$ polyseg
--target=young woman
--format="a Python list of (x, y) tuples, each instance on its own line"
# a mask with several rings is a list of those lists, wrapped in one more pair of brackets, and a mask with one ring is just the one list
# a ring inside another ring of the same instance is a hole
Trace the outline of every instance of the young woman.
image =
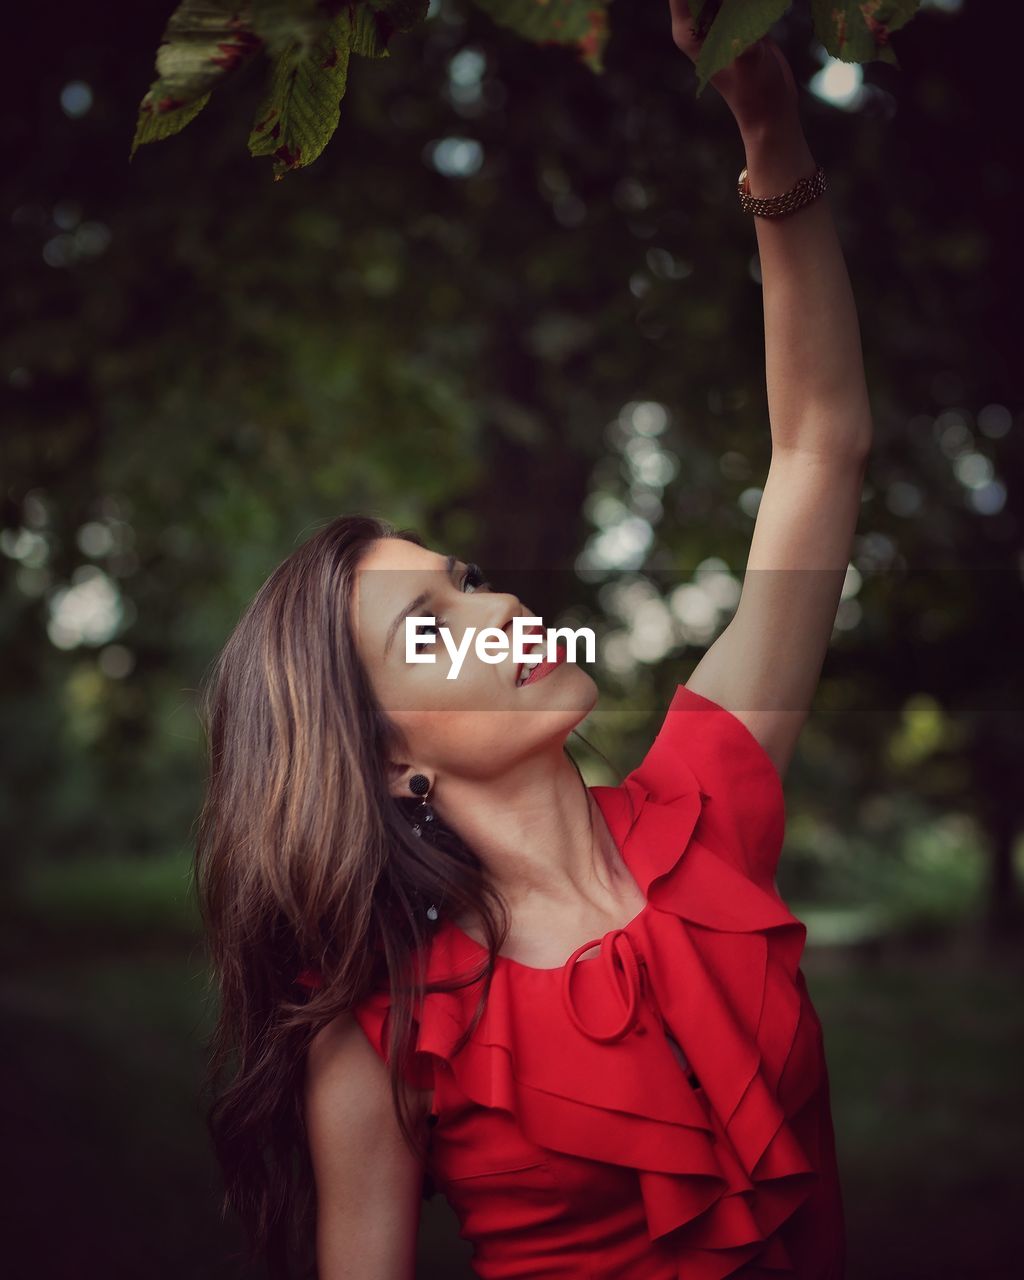
[[(221, 999), (211, 1074), (232, 1073), (210, 1114), (229, 1196), (278, 1274), (306, 1223), (320, 1280), (409, 1280), (423, 1188), (441, 1189), (454, 1207), (480, 1276), (716, 1280), (729, 1276), (834, 1280), (844, 1273), (844, 1228), (821, 1030), (799, 966), (806, 935), (774, 884), (785, 820), (782, 780), (816, 688), (845, 574), (872, 430), (852, 294), (818, 170), (801, 133), (794, 80), (779, 47), (767, 37), (712, 80), (737, 119), (747, 158), (741, 205), (754, 216), (763, 283), (772, 454), (737, 613), (672, 699), (651, 748), (621, 786), (586, 787), (564, 743), (597, 700), (594, 681), (574, 663), (541, 666), (525, 685), (514, 662), (487, 663), (470, 647), (456, 680), (436, 629), (420, 647), (435, 663), (406, 662), (404, 615), (433, 616), (458, 644), (469, 628), (510, 629), (530, 606), (482, 581), (478, 568), (424, 547), (416, 535), (364, 516), (338, 518), (293, 553), (264, 584), (222, 651), (207, 694), (211, 768), (197, 846), (197, 881)], [(690, 58), (700, 51), (683, 0), (671, 0), (673, 41)]]

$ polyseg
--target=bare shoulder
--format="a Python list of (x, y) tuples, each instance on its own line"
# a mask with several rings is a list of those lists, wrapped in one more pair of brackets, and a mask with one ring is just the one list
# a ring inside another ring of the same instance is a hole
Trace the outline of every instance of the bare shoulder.
[(385, 1280), (413, 1274), (425, 1161), (409, 1146), (400, 1128), (391, 1093), (389, 1070), (349, 1010), (319, 1029), (307, 1052), (304, 1100), (307, 1138), (316, 1187), (317, 1223), (316, 1241), (318, 1280)]
[[(314, 1090), (318, 1093), (329, 1092), (341, 1078), (364, 1085), (373, 1096), (379, 1096), (383, 1088), (391, 1102), (389, 1069), (364, 1032), (351, 1010), (344, 1010), (316, 1033), (307, 1051), (306, 1082), (307, 1099)], [(404, 1091), (416, 1122), (424, 1122), (431, 1109), (433, 1094), (432, 1089), (416, 1090), (405, 1084)]]

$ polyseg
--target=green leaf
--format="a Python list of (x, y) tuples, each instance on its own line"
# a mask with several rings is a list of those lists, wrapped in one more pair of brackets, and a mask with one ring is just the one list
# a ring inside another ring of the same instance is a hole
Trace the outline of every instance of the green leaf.
[(351, 9), (345, 5), (309, 46), (298, 40), (276, 59), (271, 70), (268, 90), (259, 106), (248, 142), (250, 153), (255, 156), (273, 155), (275, 179), (280, 179), (287, 171), (307, 165), (317, 158), (336, 129), (340, 115), (340, 103), (347, 86), (347, 72), (354, 30)]
[(354, 13), (351, 51), (364, 57), (380, 58), (391, 56), (387, 45), (392, 30), (385, 16), (378, 13), (368, 6), (358, 6)]
[(572, 45), (585, 64), (598, 74), (604, 71), (603, 54), (608, 39), (607, 0), (524, 0), (475, 0), (477, 7), (483, 10), (496, 22), (539, 44)]
[(689, 0), (688, 8), (698, 35), (702, 39), (706, 37), (707, 31), (717, 14), (721, 4), (721, 0)]
[(850, 62), (884, 61), (898, 67), (898, 62), (889, 42), (891, 32), (905, 25), (914, 15), (919, 7), (919, 0), (838, 0), (810, 0), (816, 35), (831, 56)]
[(698, 82), (698, 98), (712, 76), (729, 65), (747, 49), (763, 37), (790, 6), (790, 0), (723, 0), (706, 36), (696, 63)]
[(252, 0), (252, 27), (263, 41), (268, 54), (273, 58), (280, 56), (297, 44), (308, 51), (330, 22), (332, 15), (328, 8), (317, 0)]
[(156, 55), (157, 78), (142, 99), (130, 155), (141, 145), (170, 136), (185, 127), (205, 105), (213, 88), (239, 67), (249, 61), (262, 47), (262, 42), (251, 28), (251, 0), (183, 0), (169, 19)]
[(181, 107), (161, 112), (144, 104), (140, 109), (129, 157), (131, 159), (140, 145), (164, 139), (179, 132), (205, 107), (211, 95), (209, 91), (198, 99)]
[(343, 5), (349, 9), (352, 28), (351, 52), (367, 57), (378, 58), (391, 56), (388, 45), (395, 32), (403, 33), (412, 29), (426, 18), (430, 0), (347, 0), (335, 0), (335, 8)]

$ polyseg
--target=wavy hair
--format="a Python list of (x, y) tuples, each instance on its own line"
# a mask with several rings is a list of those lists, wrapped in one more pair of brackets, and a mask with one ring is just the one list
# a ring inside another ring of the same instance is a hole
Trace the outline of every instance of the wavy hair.
[[(210, 994), (217, 1005), (202, 1088), (211, 1095), (205, 1118), (224, 1183), (222, 1214), (237, 1213), (248, 1237), (248, 1262), (266, 1261), (271, 1277), (289, 1280), (294, 1258), (313, 1275), (309, 1252), (315, 1235), (315, 1187), (305, 1128), (303, 1081), (306, 1052), (317, 1031), (386, 982), (392, 993), (388, 1040), (391, 1091), (400, 1127), (411, 1149), (426, 1156), (426, 1134), (414, 1122), (401, 1071), (410, 1058), (416, 1009), (428, 991), (455, 990), (482, 980), (481, 998), (456, 1050), (467, 1041), (479, 1022), (510, 921), (506, 903), (488, 882), (482, 860), (439, 821), (427, 841), (410, 830), (417, 797), (396, 798), (387, 790), (388, 761), (401, 752), (399, 729), (380, 709), (355, 647), (352, 607), (357, 566), (373, 541), (394, 536), (424, 546), (419, 534), (368, 515), (335, 517), (278, 565), (250, 602), (202, 683), (200, 709), (208, 750), (208, 779), (197, 823), (193, 876), (210, 964)], [(425, 914), (435, 903), (440, 919), (470, 911), (483, 923), (488, 953), (478, 973), (427, 986), (420, 964), (434, 926)], [(310, 966), (320, 973), (320, 985), (311, 992), (295, 981)], [(434, 1190), (428, 1173), (423, 1195)]]

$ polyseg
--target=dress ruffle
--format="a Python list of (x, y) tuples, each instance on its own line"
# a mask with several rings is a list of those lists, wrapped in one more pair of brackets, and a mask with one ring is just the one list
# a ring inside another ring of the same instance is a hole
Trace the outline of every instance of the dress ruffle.
[[(453, 1050), (479, 999), (480, 985), (428, 995), (420, 1012), (415, 1049), (419, 1082), (438, 1065), (471, 1103), (507, 1112), (536, 1147), (636, 1170), (648, 1232), (689, 1280), (718, 1280), (743, 1268), (742, 1275), (798, 1274), (781, 1226), (810, 1198), (821, 1178), (816, 1124), (826, 1079), (820, 1026), (799, 969), (807, 932), (771, 884), (785, 826), (781, 783), (772, 762), (739, 719), (680, 685), (671, 707), (713, 716), (717, 757), (729, 774), (718, 773), (713, 755), (679, 754), (679, 724), (664, 728), (644, 761), (620, 787), (592, 787), (593, 796), (648, 903), (635, 919), (590, 944), (599, 954), (581, 961), (581, 947), (562, 969), (538, 970), (500, 956), (482, 1019), (461, 1053)], [(485, 951), (452, 923), (443, 923), (435, 935), (427, 965), (428, 982), (477, 972)], [(696, 1090), (682, 1072), (662, 1029), (674, 1038), (701, 1083)], [(388, 996), (361, 1006), (382, 1038)], [(743, 777), (743, 796), (731, 789)]]

